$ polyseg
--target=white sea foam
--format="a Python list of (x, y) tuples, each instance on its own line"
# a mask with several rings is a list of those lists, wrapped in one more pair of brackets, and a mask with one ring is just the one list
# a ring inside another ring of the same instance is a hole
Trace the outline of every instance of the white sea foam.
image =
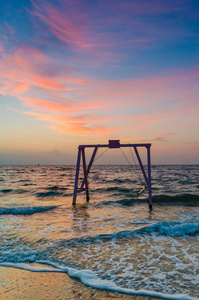
[(96, 273), (91, 270), (85, 270), (87, 269), (79, 270), (71, 267), (59, 266), (55, 264), (52, 264), (53, 268), (49, 266), (43, 265), (32, 265), (24, 263), (0, 263), (0, 266), (10, 267), (17, 268), (34, 272), (50, 272), (67, 273), (71, 277), (78, 278), (81, 282), (90, 287), (100, 289), (127, 294), (132, 295), (139, 295), (146, 296), (157, 297), (165, 299), (186, 300), (195, 300), (198, 298), (191, 297), (186, 295), (176, 294), (166, 294), (159, 292), (152, 291), (146, 290), (137, 290), (125, 288), (120, 287), (110, 280), (104, 280), (99, 278)]

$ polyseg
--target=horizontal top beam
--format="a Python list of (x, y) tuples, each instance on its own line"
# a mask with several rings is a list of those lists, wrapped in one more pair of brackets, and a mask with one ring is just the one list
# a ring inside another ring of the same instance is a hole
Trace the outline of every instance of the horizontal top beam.
[[(138, 144), (120, 144), (120, 147), (145, 147), (147, 148), (151, 147), (151, 144), (149, 143), (142, 143)], [(88, 148), (96, 148), (94, 147), (103, 148), (109, 148), (109, 144), (97, 144), (95, 145), (79, 145), (79, 149)]]

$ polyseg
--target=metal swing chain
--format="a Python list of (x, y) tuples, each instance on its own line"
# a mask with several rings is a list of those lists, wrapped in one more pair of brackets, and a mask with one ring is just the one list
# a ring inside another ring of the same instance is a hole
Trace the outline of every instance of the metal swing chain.
[(109, 148), (107, 148), (101, 153), (103, 154), (101, 154), (96, 158), (95, 158), (93, 162), (94, 162), (100, 158), (108, 149), (109, 151)]
[[(120, 149), (127, 161), (133, 170), (135, 171), (137, 172), (135, 172), (137, 176), (140, 181), (141, 185), (143, 185), (143, 180), (142, 182), (141, 178), (139, 174), (139, 170), (138, 172), (137, 166), (135, 162), (135, 161), (131, 148), (129, 147), (133, 158), (136, 169), (134, 169), (134, 167), (129, 161), (127, 157), (124, 152), (123, 152), (121, 148)], [(147, 187), (146, 184), (143, 189), (141, 191), (137, 192), (137, 198), (138, 200), (138, 196), (143, 192), (144, 192)]]
[(129, 147), (131, 153), (134, 163), (136, 171), (137, 176), (139, 179), (142, 185), (144, 184), (140, 176), (139, 170), (135, 161), (135, 160), (131, 147)]
[[(121, 151), (124, 156), (132, 169), (134, 170), (132, 171), (135, 171), (137, 177), (140, 181), (141, 185), (143, 185), (143, 183), (140, 176), (139, 175), (138, 170), (133, 168), (135, 167), (132, 165), (127, 157), (121, 148), (120, 149)], [(136, 168), (137, 168), (136, 164), (135, 164)], [(135, 160), (134, 160), (134, 164), (135, 162)], [(129, 148), (131, 149), (130, 146)], [(131, 153), (133, 154), (132, 151)], [(134, 159), (134, 156), (133, 158)]]

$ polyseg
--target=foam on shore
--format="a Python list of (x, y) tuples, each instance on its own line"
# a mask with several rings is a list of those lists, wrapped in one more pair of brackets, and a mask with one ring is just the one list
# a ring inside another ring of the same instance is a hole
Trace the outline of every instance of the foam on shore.
[[(4, 267), (0, 266), (0, 299), (33, 299), (31, 300), (40, 299), (67, 299), (71, 300), (82, 299), (88, 299), (103, 300), (114, 299), (135, 300), (149, 300), (149, 298), (147, 297), (128, 295), (115, 293), (107, 291), (99, 290), (94, 289), (87, 287), (79, 281), (71, 279), (66, 273), (40, 272), (32, 272), (25, 270), (9, 267)], [(150, 300), (155, 300), (155, 298), (150, 298)]]
[(100, 279), (92, 270), (85, 270), (87, 269), (80, 270), (73, 268), (69, 267), (59, 266), (55, 264), (50, 266), (36, 264), (16, 263), (0, 263), (0, 266), (11, 267), (17, 268), (34, 272), (39, 272), (41, 273), (46, 272), (55, 273), (53, 272), (60, 273), (68, 273), (69, 277), (76, 278), (84, 284), (95, 289), (105, 290), (108, 291), (126, 294), (129, 295), (147, 296), (166, 299), (187, 300), (196, 300), (196, 298), (190, 297), (186, 295), (178, 294), (174, 294), (170, 295), (159, 292), (155, 292), (146, 290), (137, 290), (124, 288), (117, 286), (114, 282), (107, 280)]

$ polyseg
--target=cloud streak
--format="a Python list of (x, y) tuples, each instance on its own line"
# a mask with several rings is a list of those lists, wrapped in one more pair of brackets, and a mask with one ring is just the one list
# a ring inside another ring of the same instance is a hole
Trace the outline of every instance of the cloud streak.
[[(105, 1), (82, 5), (82, 1), (45, 1), (31, 0), (32, 6), (27, 12), (29, 24), (34, 34), (28, 39), (21, 41), (17, 40), (18, 28), (13, 32), (11, 24), (9, 32), (17, 41), (15, 46), (6, 47), (5, 40), (0, 48), (1, 53), (0, 62), (0, 91), (2, 95), (13, 95), (22, 103), (24, 110), (20, 109), (15, 110), (43, 121), (53, 130), (63, 134), (97, 137), (115, 136), (119, 134), (125, 137), (126, 133), (135, 130), (145, 138), (146, 133), (156, 141), (163, 141), (175, 134), (180, 126), (197, 126), (199, 83), (198, 64), (192, 62), (187, 66), (174, 66), (173, 62), (180, 54), (178, 47), (172, 61), (168, 54), (171, 47), (183, 39), (193, 39), (197, 36), (192, 27), (181, 23), (180, 17), (184, 15), (188, 4), (188, 17), (193, 16), (187, 1), (170, 3), (161, 3), (157, 0), (147, 1)], [(174, 21), (179, 16), (179, 23)], [(158, 65), (159, 69), (154, 67)]]
[[(192, 110), (191, 106), (196, 104), (195, 109), (189, 118), (194, 118), (194, 112), (197, 108), (197, 98), (198, 86), (199, 72), (195, 71), (190, 71), (183, 74), (176, 71), (171, 75), (152, 76), (140, 79), (101, 80), (97, 80), (87, 77), (85, 80), (80, 77), (71, 76), (72, 70), (68, 69), (65, 77), (63, 69), (52, 72), (49, 71), (52, 67), (47, 56), (37, 49), (29, 48), (18, 49), (13, 55), (7, 54), (3, 56), (0, 62), (0, 75), (4, 78), (1, 82), (1, 93), (16, 95), (30, 111), (24, 111), (24, 113), (51, 123), (50, 128), (59, 132), (64, 133), (86, 135), (98, 134), (105, 135), (118, 130), (119, 127), (127, 130), (131, 128), (130, 124), (139, 128), (144, 128), (148, 126), (172, 122), (179, 120), (183, 120), (187, 113)], [(174, 103), (169, 110), (169, 107), (162, 109), (158, 108), (168, 101)], [(42, 97), (30, 97), (32, 93), (38, 94), (41, 89), (43, 93)], [(68, 83), (75, 82), (74, 88), (67, 88)], [(141, 115), (135, 111), (137, 107), (141, 107)]]

